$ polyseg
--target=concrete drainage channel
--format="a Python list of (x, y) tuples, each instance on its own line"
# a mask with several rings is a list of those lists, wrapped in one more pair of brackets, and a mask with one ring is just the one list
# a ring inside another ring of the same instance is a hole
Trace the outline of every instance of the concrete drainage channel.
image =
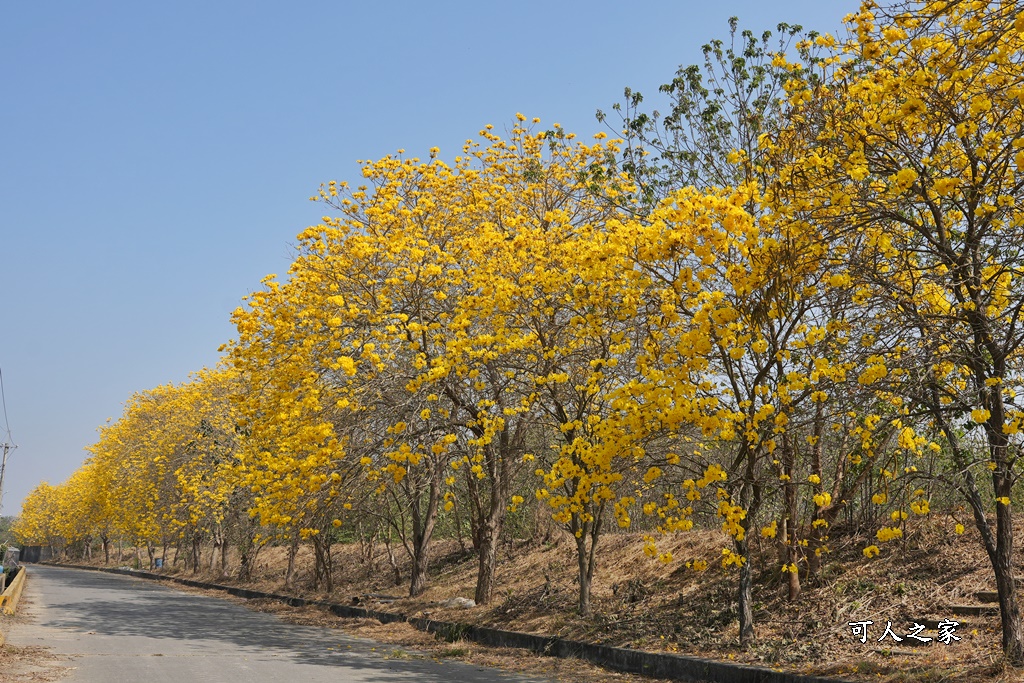
[(313, 600), (280, 594), (257, 591), (137, 570), (45, 563), (60, 567), (106, 572), (155, 580), (168, 581), (191, 587), (223, 591), (244, 599), (273, 599), (294, 607), (315, 606), (326, 608), (335, 615), (346, 618), (371, 618), (383, 623), (406, 622), (423, 631), (438, 635), (448, 640), (464, 639), (488, 646), (526, 649), (543, 655), (584, 660), (612, 670), (693, 683), (847, 683), (840, 679), (803, 675), (694, 657), (664, 653), (654, 653), (569, 640), (553, 636), (542, 636), (451, 622), (447, 622), (367, 609), (320, 600)]

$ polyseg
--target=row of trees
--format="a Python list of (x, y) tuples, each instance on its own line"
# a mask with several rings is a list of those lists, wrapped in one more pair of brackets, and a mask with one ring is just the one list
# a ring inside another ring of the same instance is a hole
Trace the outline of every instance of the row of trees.
[(447, 515), (466, 525), (479, 561), (476, 601), (486, 604), (494, 593), (497, 545), (508, 515), (532, 498), (576, 539), (580, 612), (588, 613), (602, 534), (611, 526), (644, 528), (647, 553), (703, 571), (709, 558), (674, 558), (658, 550), (658, 535), (714, 523), (731, 537), (719, 561), (737, 574), (741, 642), (753, 638), (753, 535), (776, 543), (791, 600), (817, 575), (833, 526), (853, 510), (885, 511), (876, 541), (902, 537), (909, 517), (928, 514), (940, 495), (961, 496), (991, 558), (1000, 597), (1004, 649), (1011, 663), (1024, 663), (1024, 643), (1013, 576), (1012, 502), (1019, 471), (1022, 275), (1022, 202), (1024, 17), (1012, 2), (941, 0), (879, 8), (869, 1), (851, 18), (844, 41), (780, 26), (781, 44), (733, 28), (731, 42), (706, 45), (707, 64), (682, 70), (665, 89), (673, 99), (669, 115), (644, 114), (640, 94), (629, 91), (620, 113), (624, 138), (581, 142), (558, 127), (544, 131), (521, 115), (504, 136), (487, 127), (449, 165), (433, 149), (425, 159), (396, 155), (362, 165), (363, 185), (330, 182), (314, 197), (337, 213), (299, 235), (297, 254), (286, 279), (269, 278), (233, 316), (239, 337), (225, 346), (224, 367), (133, 397), (120, 420), (104, 428), (85, 466), (61, 487), (42, 486), (26, 501), (19, 529), (23, 538), (62, 543), (123, 538), (152, 549), (162, 541), (188, 545), (197, 567), (202, 543), (240, 547), (243, 575), (262, 543), (313, 546), (318, 584), (332, 588), (331, 546), (339, 528), (375, 518), (398, 535), (412, 559), (411, 594), (425, 590), (436, 524)]

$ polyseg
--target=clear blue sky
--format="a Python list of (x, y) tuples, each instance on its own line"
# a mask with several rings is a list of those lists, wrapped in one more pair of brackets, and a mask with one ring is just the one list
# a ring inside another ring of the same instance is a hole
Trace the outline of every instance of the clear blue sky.
[(234, 336), (228, 316), (266, 274), (287, 271), (294, 235), (319, 220), (323, 208), (307, 200), (322, 181), (358, 179), (356, 160), (382, 156), (400, 147), (420, 155), (436, 144), (448, 160), (486, 123), (502, 127), (519, 111), (587, 137), (601, 129), (593, 114), (619, 100), (626, 85), (642, 91), (655, 106), (657, 86), (671, 79), (678, 65), (699, 62), (702, 42), (727, 35), (730, 15), (757, 32), (785, 21), (821, 31), (836, 31), (857, 0), (741, 0), (653, 2), (389, 2), (94, 2), (7, 2), (0, 28), (0, 362), (15, 450), (6, 473), (3, 513), (18, 514), (23, 497), (41, 480), (60, 483), (81, 464), (100, 424), (118, 416), (131, 393), (187, 378), (188, 372), (217, 363), (217, 347)]

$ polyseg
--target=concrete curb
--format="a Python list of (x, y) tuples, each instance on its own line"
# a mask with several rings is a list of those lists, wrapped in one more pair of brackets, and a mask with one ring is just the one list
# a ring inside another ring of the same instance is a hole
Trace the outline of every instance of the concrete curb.
[(49, 563), (41, 563), (53, 566), (111, 573), (172, 582), (191, 587), (224, 591), (234, 596), (246, 599), (272, 599), (294, 607), (317, 606), (325, 608), (338, 616), (346, 618), (371, 618), (383, 623), (406, 622), (423, 631), (438, 635), (448, 640), (464, 639), (490, 646), (527, 649), (539, 654), (564, 658), (577, 658), (612, 670), (693, 683), (849, 683), (839, 679), (791, 673), (759, 667), (666, 653), (656, 653), (569, 640), (557, 637), (502, 630), (460, 623), (440, 621), (316, 600), (204, 582), (145, 571)]
[(4, 591), (0, 598), (0, 602), (3, 606), (3, 613), (6, 615), (14, 615), (24, 589), (28, 572), (23, 565), (10, 585)]

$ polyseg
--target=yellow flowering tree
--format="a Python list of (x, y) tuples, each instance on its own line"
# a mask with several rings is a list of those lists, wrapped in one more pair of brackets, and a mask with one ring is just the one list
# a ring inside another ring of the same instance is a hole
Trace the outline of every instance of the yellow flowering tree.
[(48, 545), (54, 555), (64, 546), (56, 527), (60, 519), (57, 507), (57, 488), (43, 481), (27, 495), (22, 505), (22, 511), (11, 530), (23, 545)]
[(237, 429), (240, 420), (234, 401), (240, 389), (233, 371), (226, 367), (214, 370), (204, 369), (194, 374), (191, 380), (175, 388), (166, 406), (161, 422), (172, 475), (169, 481), (177, 496), (168, 511), (175, 524), (191, 538), (193, 571), (199, 570), (201, 544), (209, 539), (213, 547), (209, 563), (212, 568), (219, 550), (221, 571), (226, 571), (229, 544), (227, 524), (239, 518), (231, 509), (245, 504), (247, 498), (239, 494), (243, 484), (241, 452)]
[[(381, 496), (392, 500), (366, 504), (365, 513), (379, 515), (400, 535), (413, 563), (409, 590), (413, 596), (425, 590), (433, 532), (447, 486), (445, 477), (457, 436), (447, 424), (452, 408), (447, 396), (431, 383), (444, 368), (426, 359), (435, 349), (433, 336), (453, 317), (452, 307), (458, 302), (465, 238), (456, 230), (449, 231), (448, 193), (454, 190), (450, 168), (438, 161), (407, 160), (390, 156), (364, 166), (363, 174), (374, 186), (351, 191), (335, 182), (323, 187), (320, 197), (343, 213), (301, 233), (298, 255), (283, 286), (269, 279), (265, 290), (252, 296), (249, 310), (235, 313), (241, 337), (232, 354), (251, 382), (266, 387), (261, 395), (246, 398), (259, 466), (258, 499), (272, 524), (291, 523), (302, 510), (333, 510), (323, 521), (341, 524), (352, 504), (340, 491), (362, 471)], [(328, 530), (310, 529), (312, 539), (329, 537)]]
[[(704, 469), (727, 456), (712, 453), (739, 432), (762, 431), (750, 476), (758, 480), (764, 514), (779, 514), (762, 532), (778, 544), (791, 600), (800, 593), (800, 568), (814, 575), (827, 545), (827, 529), (858, 488), (867, 484), (876, 451), (869, 438), (862, 439), (863, 452), (847, 450), (847, 423), (876, 420), (893, 409), (882, 406), (877, 415), (862, 406), (876, 403), (872, 388), (855, 381), (863, 356), (856, 342), (868, 320), (852, 303), (851, 278), (823, 258), (824, 253), (844, 254), (842, 243), (829, 243), (782, 197), (766, 194), (779, 174), (780, 159), (762, 140), (781, 127), (794, 106), (785, 96), (793, 74), (779, 54), (795, 41), (808, 68), (818, 65), (813, 49), (835, 44), (831, 36), (801, 35), (800, 27), (780, 25), (778, 35), (738, 30), (737, 19), (730, 20), (730, 37), (703, 45), (705, 64), (684, 67), (661, 90), (670, 94), (673, 105), (666, 116), (641, 112), (642, 95), (627, 89), (625, 107), (618, 106), (627, 140), (621, 165), (640, 183), (649, 226), (643, 241), (657, 245), (638, 252), (639, 267), (651, 273), (655, 295), (673, 315), (654, 318), (656, 363), (677, 361), (663, 345), (679, 339), (684, 325), (692, 336), (717, 306), (713, 324), (734, 328), (706, 337), (695, 354), (706, 366), (690, 370), (714, 379), (687, 400), (703, 393), (702, 409), (719, 399), (734, 409), (710, 421), (738, 419), (749, 409), (750, 424), (723, 432), (727, 439), (706, 439), (711, 445), (683, 460), (688, 482), (704, 481)], [(647, 501), (643, 509), (674, 524), (682, 518), (672, 512), (690, 512), (698, 491), (687, 490), (691, 505), (683, 506), (672, 496), (671, 511)], [(650, 202), (659, 196), (667, 201), (651, 210)], [(701, 319), (693, 315), (699, 307), (707, 308)], [(677, 388), (687, 384), (677, 377)]]
[[(532, 235), (532, 267), (514, 277), (519, 286), (517, 324), (532, 332), (527, 349), (535, 362), (530, 367), (533, 399), (541, 410), (538, 422), (546, 427), (554, 454), (542, 454), (537, 474), (544, 477), (536, 495), (573, 537), (576, 545), (579, 587), (578, 612), (590, 614), (590, 597), (600, 539), (610, 521), (625, 529), (631, 525), (630, 509), (635, 501), (636, 483), (628, 473), (649, 460), (645, 447), (653, 432), (621, 394), (634, 381), (637, 359), (643, 347), (643, 273), (633, 268), (621, 241), (615, 239), (613, 226), (621, 220), (613, 213), (592, 224), (575, 224), (560, 217)], [(652, 462), (647, 474), (652, 481), (661, 472)]]
[(360, 407), (353, 399), (354, 353), (351, 346), (351, 330), (335, 313), (340, 308), (337, 286), (324, 282), (322, 269), (302, 268), (299, 260), (284, 285), (271, 276), (264, 280), (265, 288), (250, 295), (248, 307), (237, 309), (233, 316), (239, 338), (228, 345), (230, 362), (244, 390), (238, 393), (238, 408), (245, 435), (242, 445), (242, 464), (245, 486), (253, 493), (248, 515), (259, 520), (254, 536), (246, 535), (244, 559), (247, 570), (261, 544), (273, 539), (290, 544), (285, 583), (292, 586), (299, 543), (305, 539), (314, 546), (316, 582), (329, 590), (333, 585), (330, 548), (335, 532), (335, 521), (342, 516), (345, 489), (358, 474), (358, 463), (346, 456)]
[[(734, 188), (680, 190), (649, 215), (649, 224), (633, 229), (635, 265), (650, 276), (648, 297), (661, 305), (648, 324), (652, 332), (640, 364), (644, 388), (640, 395), (650, 421), (674, 430), (689, 424), (701, 430), (703, 442), (688, 457), (692, 477), (683, 482), (689, 504), (667, 501), (677, 511), (666, 518), (665, 506), (647, 504), (644, 511), (664, 519), (684, 520), (703, 497), (701, 490), (713, 485), (717, 512), (734, 546), (724, 550), (723, 565), (738, 567), (741, 643), (753, 637), (750, 533), (769, 502), (778, 501), (782, 516), (761, 529), (762, 536), (778, 540), (791, 600), (799, 594), (801, 564), (813, 571), (827, 546), (827, 528), (859, 488), (867, 483), (880, 449), (878, 437), (890, 434), (891, 427), (877, 428), (882, 415), (896, 411), (874, 398), (873, 378), (856, 374), (865, 354), (850, 338), (865, 325), (852, 301), (849, 275), (831, 260), (840, 250), (789, 206), (761, 193), (775, 171), (760, 165), (747, 171), (751, 181)], [(853, 449), (828, 456), (824, 448), (855, 419), (861, 423), (853, 428), (861, 437)], [(800, 497), (812, 503), (810, 519), (802, 517)], [(735, 163), (744, 164), (745, 154), (736, 154)], [(873, 400), (857, 407), (866, 395)], [(879, 356), (872, 369), (885, 361)]]
[(74, 518), (86, 543), (99, 536), (108, 562), (110, 538), (119, 537), (146, 548), (153, 563), (156, 543), (163, 542), (165, 557), (168, 542), (192, 543), (190, 563), (198, 570), (200, 542), (211, 537), (221, 547), (222, 566), (226, 559), (226, 516), (229, 508), (245, 506), (236, 494), (240, 487), (236, 416), (231, 401), (237, 385), (228, 370), (203, 370), (181, 385), (166, 385), (131, 396), (120, 419), (101, 428), (99, 440), (88, 448), (93, 455), (63, 486), (79, 511)]
[(353, 400), (373, 413), (386, 437), (373, 447), (367, 445), (362, 459), (382, 494), (399, 493), (407, 501), (412, 523), (413, 593), (423, 589), (428, 545), (439, 503), (452, 508), (456, 471), (444, 477), (447, 466), (463, 473), (473, 538), (480, 560), (476, 592), (477, 603), (489, 602), (494, 586), (497, 544), (508, 509), (522, 502), (513, 499), (512, 486), (529, 461), (526, 444), (541, 412), (538, 380), (554, 374), (544, 339), (552, 325), (566, 325), (561, 310), (557, 316), (539, 303), (549, 296), (572, 296), (560, 271), (538, 267), (538, 260), (579, 226), (600, 225), (610, 210), (592, 189), (602, 181), (612, 193), (619, 179), (602, 175), (600, 170), (617, 150), (607, 142), (582, 145), (559, 129), (534, 133), (521, 115), (505, 140), (486, 126), (477, 142), (469, 141), (453, 167), (441, 162), (433, 149), (428, 160), (392, 156), (364, 165), (363, 174), (370, 184), (351, 191), (343, 182), (326, 184), (318, 197), (343, 213), (301, 235), (303, 254), (292, 275), (315, 269), (336, 290), (325, 303), (340, 327), (359, 337), (352, 346), (371, 350), (379, 360), (350, 359), (349, 371), (364, 389)]
[(100, 439), (88, 448), (110, 494), (110, 513), (115, 532), (137, 548), (145, 545), (152, 561), (155, 556), (155, 544), (170, 537), (171, 529), (166, 514), (173, 502), (173, 491), (166, 484), (167, 471), (166, 454), (154, 446), (159, 441), (160, 407), (165, 400), (164, 389), (136, 393), (126, 402), (124, 412), (119, 419), (100, 428)]
[[(1013, 575), (1013, 521), (1009, 506), (1019, 472), (1016, 437), (1022, 418), (1013, 400), (1021, 383), (1020, 347), (1024, 341), (1019, 318), (1024, 299), (1020, 249), (1024, 234), (1020, 170), (1024, 157), (1024, 78), (1024, 16), (1015, 2), (906, 2), (883, 10), (870, 1), (849, 18), (850, 38), (831, 52), (829, 77), (813, 83), (794, 67), (790, 95), (803, 104), (794, 126), (775, 142), (794, 158), (779, 182), (833, 237), (851, 244), (850, 271), (856, 274), (863, 304), (873, 306), (881, 324), (900, 330), (907, 354), (916, 357), (916, 370), (900, 381), (900, 393), (918, 410), (926, 412), (949, 446), (957, 476), (994, 569), (1000, 601), (1004, 651), (1010, 663), (1024, 665), (1024, 639)], [(974, 471), (989, 462), (997, 528), (992, 532)], [(960, 436), (964, 427), (984, 433), (985, 455), (976, 456)]]

